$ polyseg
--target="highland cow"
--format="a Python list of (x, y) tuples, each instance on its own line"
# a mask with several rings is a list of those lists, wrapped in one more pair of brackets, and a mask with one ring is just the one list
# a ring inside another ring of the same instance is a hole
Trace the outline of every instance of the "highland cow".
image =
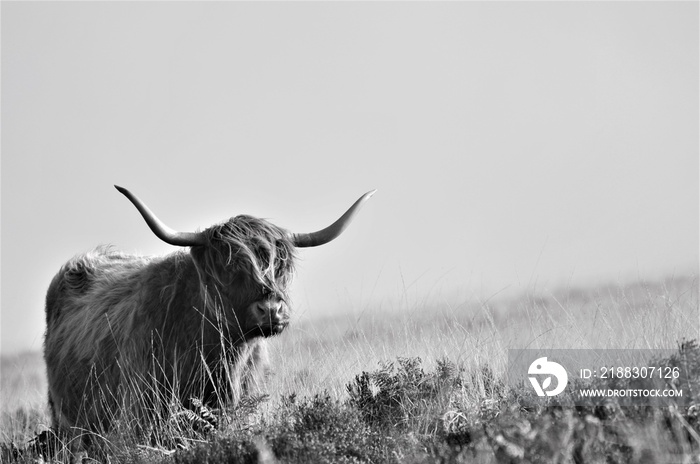
[(175, 400), (187, 405), (191, 398), (202, 399), (207, 405), (233, 404), (250, 388), (266, 359), (265, 338), (282, 332), (289, 323), (288, 288), (293, 274), (296, 248), (322, 245), (336, 238), (374, 191), (366, 193), (337, 221), (325, 229), (311, 233), (291, 233), (264, 220), (242, 214), (196, 233), (176, 232), (166, 226), (135, 196), (126, 189), (114, 186), (134, 204), (156, 236), (169, 244), (188, 248), (163, 257), (146, 257), (124, 254), (105, 246), (74, 258), (64, 265), (51, 282), (46, 297), (46, 330), (44, 352), (48, 376), (50, 410), (54, 429), (106, 432), (125, 411), (138, 422), (160, 414), (165, 406)]

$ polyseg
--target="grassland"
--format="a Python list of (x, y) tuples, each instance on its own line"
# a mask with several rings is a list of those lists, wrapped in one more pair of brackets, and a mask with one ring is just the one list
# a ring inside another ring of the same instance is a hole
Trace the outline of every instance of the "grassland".
[[(403, 302), (388, 309), (374, 308), (334, 317), (296, 321), (284, 335), (270, 342), (273, 373), (264, 386), (264, 395), (248, 398), (239, 408), (221, 411), (218, 430), (185, 430), (179, 425), (166, 434), (172, 439), (153, 443), (135, 443), (124, 429), (105, 438), (105, 444), (82, 455), (83, 460), (95, 459), (113, 462), (609, 462), (697, 462), (700, 455), (700, 350), (692, 343), (699, 335), (698, 283), (695, 277), (673, 277), (662, 281), (532, 293), (510, 299), (495, 297), (487, 301), (468, 301), (460, 304)], [(687, 363), (693, 396), (681, 407), (641, 408), (607, 404), (600, 408), (575, 408), (559, 402), (540, 409), (527, 408), (519, 402), (519, 393), (504, 385), (508, 348), (675, 348)], [(1, 360), (0, 433), (4, 461), (34, 462), (36, 451), (13, 452), (12, 441), (20, 449), (46, 427), (45, 382), (41, 355), (27, 354)], [(68, 452), (56, 455), (58, 462), (70, 461)]]

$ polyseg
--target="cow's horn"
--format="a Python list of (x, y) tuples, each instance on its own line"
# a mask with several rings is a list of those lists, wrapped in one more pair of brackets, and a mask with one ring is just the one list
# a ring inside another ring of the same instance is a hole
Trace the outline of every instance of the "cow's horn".
[(191, 246), (204, 245), (205, 242), (204, 237), (201, 233), (181, 232), (176, 231), (170, 228), (160, 221), (148, 207), (144, 203), (128, 190), (122, 187), (115, 185), (116, 189), (127, 197), (136, 207), (143, 217), (150, 228), (157, 237), (169, 244), (177, 246)]
[(321, 230), (310, 233), (296, 233), (292, 234), (292, 239), (296, 247), (313, 247), (325, 244), (337, 238), (345, 229), (350, 223), (355, 215), (361, 207), (376, 191), (376, 189), (366, 193), (355, 202), (339, 219), (329, 226)]

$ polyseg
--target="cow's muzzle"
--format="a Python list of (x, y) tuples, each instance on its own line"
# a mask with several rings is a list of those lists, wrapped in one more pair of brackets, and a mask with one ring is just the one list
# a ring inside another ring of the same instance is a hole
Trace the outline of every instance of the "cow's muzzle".
[(263, 300), (253, 304), (251, 309), (255, 314), (257, 321), (257, 328), (261, 335), (266, 336), (271, 336), (281, 333), (287, 326), (289, 322), (288, 310), (286, 304), (281, 300)]

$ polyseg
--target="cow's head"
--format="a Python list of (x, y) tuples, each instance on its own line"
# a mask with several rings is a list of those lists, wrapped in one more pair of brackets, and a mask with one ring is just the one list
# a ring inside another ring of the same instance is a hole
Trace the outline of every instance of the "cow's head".
[(268, 336), (280, 333), (289, 323), (288, 289), (293, 275), (296, 248), (318, 246), (329, 242), (340, 235), (366, 200), (370, 198), (375, 191), (368, 192), (359, 199), (336, 221), (324, 229), (310, 233), (292, 233), (265, 220), (245, 215), (237, 216), (199, 232), (178, 232), (171, 229), (159, 220), (141, 200), (123, 187), (114, 186), (135, 205), (155, 235), (167, 243), (178, 246), (191, 247), (191, 255), (199, 273), (202, 295), (208, 300), (206, 305), (223, 310), (228, 332), (247, 339), (259, 336)]

